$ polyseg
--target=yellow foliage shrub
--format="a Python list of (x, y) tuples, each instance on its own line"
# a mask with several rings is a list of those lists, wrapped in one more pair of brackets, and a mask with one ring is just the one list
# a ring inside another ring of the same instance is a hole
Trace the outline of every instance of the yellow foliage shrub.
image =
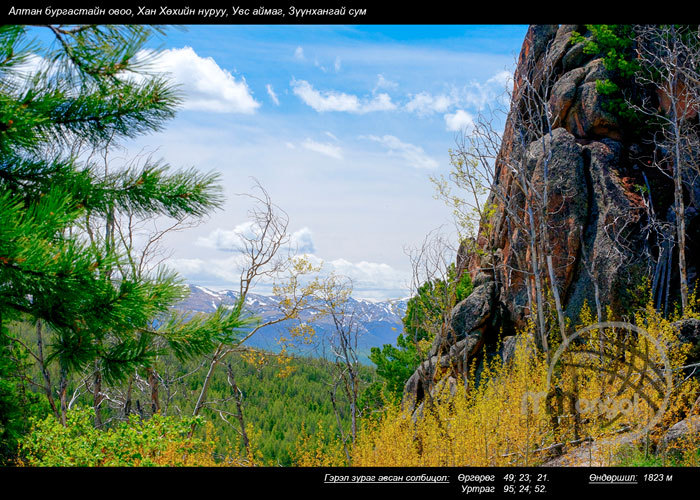
[[(534, 345), (534, 324), (518, 335), (514, 358), (504, 365), (499, 355), (472, 367), (467, 375), (451, 387), (446, 380), (436, 383), (436, 392), (427, 398), (414, 414), (405, 411), (398, 405), (388, 405), (381, 417), (365, 420), (349, 453), (352, 466), (523, 466), (540, 464), (559, 452), (564, 452), (592, 439), (609, 446), (608, 454), (612, 455), (620, 448), (614, 445), (617, 436), (632, 436), (658, 447), (662, 434), (672, 425), (688, 415), (699, 394), (697, 379), (686, 378), (682, 369), (690, 347), (681, 343), (672, 322), (678, 318), (662, 318), (651, 305), (635, 314), (633, 328), (626, 329), (613, 322), (600, 329), (593, 326), (597, 321), (585, 303), (575, 329), (591, 327), (571, 342), (552, 341), (549, 361)], [(298, 449), (297, 466), (346, 465), (342, 443), (329, 441), (325, 435), (323, 439), (307, 437)], [(687, 461), (698, 459), (696, 442), (682, 450)], [(609, 309), (607, 320), (612, 321)]]
[(353, 449), (352, 464), (358, 466), (481, 466), (530, 465), (538, 462), (532, 451), (547, 444), (549, 423), (544, 407), (544, 401), (530, 398), (530, 394), (545, 391), (547, 368), (543, 356), (535, 351), (531, 335), (520, 335), (512, 364), (503, 365), (498, 358), (487, 363), (478, 375), (480, 385), (476, 386), (476, 371), (472, 370), (466, 381), (458, 382), (455, 394), (451, 394), (447, 385), (443, 385), (442, 391), (434, 396), (432, 404), (424, 405), (421, 416), (414, 417), (395, 406), (391, 407), (380, 420), (368, 423), (362, 430)]

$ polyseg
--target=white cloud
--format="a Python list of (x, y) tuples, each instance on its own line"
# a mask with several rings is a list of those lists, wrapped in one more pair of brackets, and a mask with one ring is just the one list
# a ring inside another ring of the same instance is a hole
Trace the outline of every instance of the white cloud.
[(328, 262), (335, 272), (353, 279), (355, 286), (369, 287), (376, 286), (394, 287), (404, 285), (406, 277), (404, 273), (398, 272), (390, 266), (388, 264), (362, 261), (356, 263), (340, 258)]
[(266, 87), (267, 92), (274, 104), (278, 106), (280, 105), (280, 102), (271, 84), (267, 84)]
[[(320, 276), (327, 276), (332, 273), (350, 278), (353, 285), (353, 296), (360, 298), (371, 298), (381, 300), (406, 296), (409, 292), (408, 285), (410, 277), (407, 272), (398, 270), (385, 263), (363, 261), (354, 262), (341, 258), (327, 261), (310, 252), (303, 252), (302, 249), (314, 250), (313, 243), (305, 244), (303, 239), (311, 234), (306, 227), (294, 234), (299, 233), (302, 242), (299, 246), (299, 254), (304, 253), (307, 260), (314, 266), (321, 266)], [(179, 273), (190, 283), (225, 288), (237, 288), (240, 281), (240, 271), (246, 260), (246, 255), (234, 255), (223, 259), (168, 259), (167, 264)], [(255, 285), (255, 292), (260, 293), (271, 293), (272, 278), (262, 277)]]
[(47, 60), (36, 54), (29, 54), (22, 63), (11, 69), (18, 72), (21, 79), (30, 77), (40, 72), (47, 72), (50, 76), (55, 71), (54, 66)]
[[(231, 230), (219, 228), (214, 229), (208, 236), (198, 238), (195, 242), (195, 246), (211, 249), (223, 252), (239, 252), (245, 250), (243, 243), (243, 238), (250, 239), (260, 236), (260, 228), (250, 221), (247, 221), (236, 226)], [(294, 253), (311, 254), (315, 253), (315, 245), (311, 231), (308, 227), (304, 227), (287, 236), (288, 240), (286, 248)], [(188, 269), (198, 269), (200, 265), (204, 262), (199, 259), (184, 259), (181, 265)]]
[(294, 53), (294, 58), (298, 60), (304, 60), (305, 56), (304, 55), (304, 51), (302, 47), (301, 46), (297, 46)]
[(338, 159), (342, 159), (342, 150), (339, 146), (329, 143), (324, 143), (315, 141), (309, 138), (308, 138), (300, 145), (308, 150), (316, 152), (334, 158)]
[(307, 226), (291, 234), (289, 245), (293, 251), (297, 252), (300, 254), (313, 254), (317, 251), (313, 240), (313, 236), (311, 231)]
[(458, 131), (467, 130), (471, 129), (474, 125), (474, 121), (473, 116), (469, 113), (459, 108), (455, 113), (451, 114), (445, 114), (444, 117), (446, 124), (447, 130), (452, 131)]
[(391, 135), (385, 135), (381, 137), (371, 135), (364, 137), (385, 146), (388, 149), (390, 154), (396, 155), (405, 160), (412, 167), (424, 169), (432, 169), (437, 168), (438, 162), (426, 154), (424, 150), (419, 146), (403, 142), (396, 137)]
[[(342, 258), (327, 260), (321, 259), (317, 254), (312, 231), (306, 226), (290, 234), (289, 242), (279, 254), (304, 255), (314, 266), (321, 266), (320, 276), (327, 276), (332, 272), (349, 278), (353, 281), (354, 296), (359, 297), (371, 297), (379, 299), (404, 296), (408, 293), (407, 286), (410, 277), (407, 272), (398, 270), (385, 263), (364, 261), (355, 262)], [(242, 252), (222, 258), (171, 258), (166, 263), (191, 283), (228, 288), (234, 288), (238, 286), (241, 271), (246, 264), (248, 257)], [(199, 238), (195, 245), (226, 252), (236, 249), (240, 241), (239, 234), (251, 232), (251, 224), (246, 222), (237, 226), (232, 230), (216, 229), (207, 237)], [(258, 293), (270, 293), (270, 287), (275, 279), (271, 277), (264, 277), (257, 283)]]
[(407, 285), (410, 279), (409, 273), (398, 270), (385, 263), (364, 261), (354, 262), (341, 258), (325, 261), (314, 255), (307, 255), (306, 258), (314, 265), (322, 265), (321, 274), (326, 275), (332, 273), (350, 278), (353, 285), (353, 297), (369, 297), (379, 299), (385, 299), (389, 296), (396, 297), (406, 296), (409, 292)]
[(149, 57), (150, 70), (170, 73), (176, 82), (180, 85), (185, 97), (183, 105), (184, 109), (224, 113), (241, 113), (252, 114), (261, 105), (253, 97), (245, 79), (241, 78), (237, 80), (230, 72), (220, 67), (212, 57), (202, 58), (190, 47), (186, 47), (179, 49), (168, 49), (158, 53), (142, 51), (141, 57)]
[(487, 83), (497, 85), (501, 87), (506, 88), (513, 83), (513, 74), (509, 71), (504, 70), (487, 79)]
[(396, 109), (396, 105), (392, 103), (389, 95), (384, 93), (376, 95), (371, 99), (360, 99), (355, 95), (334, 91), (317, 91), (309, 82), (302, 80), (293, 80), (291, 84), (294, 94), (298, 96), (305, 103), (318, 112), (335, 111), (355, 113), (361, 114), (376, 111), (384, 111)]
[(165, 263), (180, 274), (190, 283), (213, 285), (221, 285), (233, 288), (237, 288), (241, 277), (241, 270), (246, 261), (247, 257), (242, 254), (237, 254), (224, 259), (204, 259), (171, 258)]
[(512, 86), (512, 76), (510, 72), (504, 70), (498, 72), (483, 83), (475, 82), (471, 82), (465, 90), (465, 94), (464, 101), (467, 106), (480, 110), (487, 106), (488, 104), (496, 101), (503, 97), (509, 86)]
[(377, 82), (374, 89), (375, 93), (378, 90), (383, 89), (390, 90), (394, 90), (398, 87), (398, 83), (387, 79), (381, 74), (377, 74)]
[(341, 61), (340, 57), (337, 56), (335, 59), (334, 64), (334, 68), (335, 72), (339, 72), (341, 68)]
[(410, 112), (414, 112), (423, 116), (437, 112), (442, 113), (446, 112), (455, 102), (455, 97), (444, 95), (445, 94), (434, 96), (426, 92), (421, 92), (421, 93), (414, 95), (405, 106), (405, 109)]
[(439, 94), (435, 95), (425, 91), (412, 95), (404, 107), (406, 111), (415, 113), (422, 117), (436, 113), (445, 113), (460, 105), (463, 110), (459, 110), (449, 115), (445, 115), (445, 119), (448, 123), (448, 129), (453, 130), (464, 125), (469, 116), (463, 109), (468, 108), (479, 110), (496, 101), (503, 95), (509, 85), (512, 85), (512, 76), (510, 72), (504, 70), (496, 73), (485, 81), (472, 81), (461, 90), (455, 89), (446, 94)]
[(207, 237), (199, 237), (194, 244), (201, 247), (218, 250), (218, 251), (233, 252), (239, 251), (243, 249), (243, 241), (242, 237), (251, 238), (255, 236), (255, 229), (252, 222), (248, 221), (234, 227), (232, 230), (217, 228), (211, 232)]
[(192, 276), (201, 273), (206, 267), (206, 262), (201, 259), (173, 258), (168, 260), (168, 265), (176, 270), (181, 274), (185, 276)]

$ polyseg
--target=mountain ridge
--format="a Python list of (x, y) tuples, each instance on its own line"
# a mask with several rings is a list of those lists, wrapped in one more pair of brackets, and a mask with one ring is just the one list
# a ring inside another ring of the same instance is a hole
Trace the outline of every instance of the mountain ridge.
[[(369, 363), (369, 354), (371, 347), (380, 347), (385, 344), (396, 345), (396, 339), (403, 327), (402, 319), (405, 314), (408, 298), (384, 300), (365, 299), (349, 297), (350, 308), (355, 311), (359, 334), (358, 341), (358, 355), (363, 363)], [(238, 298), (240, 292), (228, 289), (217, 290), (194, 284), (188, 284), (190, 295), (176, 306), (177, 310), (196, 313), (212, 313), (221, 305), (233, 307)], [(312, 323), (316, 332), (314, 346), (296, 346), (296, 353), (322, 357), (316, 350), (333, 335), (333, 327), (331, 318), (315, 319), (315, 310), (302, 310), (298, 319), (303, 322)], [(245, 307), (249, 314), (256, 316), (263, 322), (278, 318), (281, 314), (278, 307), (279, 303), (278, 297), (248, 292)], [(278, 340), (292, 325), (293, 321), (285, 321), (260, 329), (246, 344), (252, 347), (278, 352), (281, 347)]]

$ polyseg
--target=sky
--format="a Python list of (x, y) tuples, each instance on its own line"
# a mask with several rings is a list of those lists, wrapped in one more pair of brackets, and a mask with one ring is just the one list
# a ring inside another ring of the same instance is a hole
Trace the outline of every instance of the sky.
[(429, 177), (449, 174), (449, 149), (455, 146), (455, 134), (468, 129), (476, 114), (498, 104), (508, 85), (527, 26), (255, 26), (221, 25), (174, 29), (152, 43), (152, 63), (158, 71), (168, 71), (179, 86), (184, 100), (176, 118), (161, 131), (125, 144), (131, 154), (151, 152), (176, 168), (195, 167), (200, 170), (221, 172), (226, 205), (197, 227), (169, 235), (165, 243), (172, 251), (167, 263), (191, 283), (221, 289), (238, 287), (236, 235), (249, 229), (246, 212), (250, 200), (236, 194), (250, 192), (256, 178), (274, 202), (288, 213), (293, 243), (314, 262), (324, 262), (324, 268), (353, 278), (355, 297), (379, 300), (410, 296), (410, 263), (404, 249), (420, 244), (429, 232), (441, 226), (450, 232), (451, 210), (434, 197), (436, 191)]

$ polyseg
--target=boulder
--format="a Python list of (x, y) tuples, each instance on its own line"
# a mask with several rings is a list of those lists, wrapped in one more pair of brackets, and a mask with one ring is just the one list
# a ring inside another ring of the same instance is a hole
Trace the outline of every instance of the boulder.
[(493, 313), (496, 284), (492, 281), (489, 281), (474, 289), (470, 295), (455, 306), (451, 313), (450, 324), (451, 328), (455, 335), (456, 339), (460, 339), (483, 326)]
[(586, 76), (586, 70), (583, 68), (577, 68), (568, 72), (555, 82), (553, 86), (549, 102), (552, 112), (554, 118), (552, 123), (556, 126), (561, 126), (566, 123), (566, 117), (571, 107), (576, 100), (579, 85)]
[(502, 339), (502, 345), (501, 349), (499, 353), (504, 364), (509, 363), (514, 358), (517, 341), (517, 336), (507, 336)]
[(403, 405), (413, 410), (418, 406), (425, 397), (426, 392), (434, 393), (436, 389), (436, 384), (445, 373), (457, 374), (463, 373), (469, 363), (480, 350), (484, 344), (484, 331), (495, 310), (496, 284), (491, 280), (474, 289), (467, 298), (462, 301), (453, 309), (449, 327), (444, 336), (439, 335), (435, 338), (427, 360), (423, 361), (405, 384)]
[(579, 43), (572, 45), (570, 49), (565, 53), (562, 59), (562, 69), (565, 71), (569, 71), (575, 68), (580, 67), (583, 63), (589, 56), (584, 53), (584, 42), (579, 42)]
[(480, 287), (490, 281), (493, 281), (493, 277), (483, 272), (478, 272), (478, 273), (472, 280), (472, 284), (473, 288), (477, 288)]
[(678, 451), (682, 450), (686, 447), (691, 446), (696, 447), (700, 439), (700, 416), (696, 415), (687, 418), (675, 424), (663, 435), (662, 442), (664, 448), (667, 452)]
[(578, 138), (610, 138), (618, 140), (622, 139), (621, 127), (616, 118), (606, 110), (605, 104), (607, 97), (600, 94), (596, 89), (597, 83), (593, 82), (583, 82), (578, 88), (575, 102), (566, 118), (565, 126)]

